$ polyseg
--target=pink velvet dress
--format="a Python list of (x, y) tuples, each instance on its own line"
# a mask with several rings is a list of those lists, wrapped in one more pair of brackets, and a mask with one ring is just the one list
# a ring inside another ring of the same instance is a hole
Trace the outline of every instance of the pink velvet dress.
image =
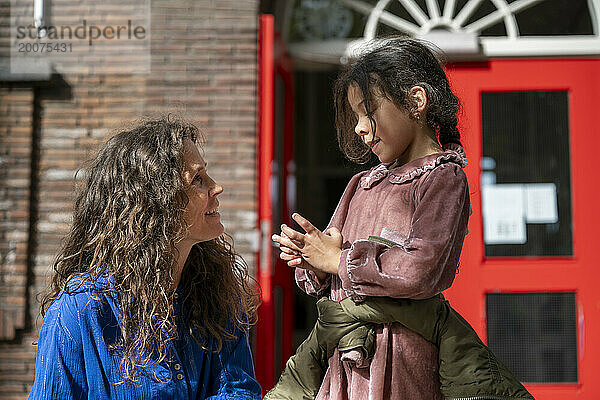
[[(321, 283), (311, 271), (296, 268), (296, 280), (300, 288), (309, 294), (317, 296), (327, 295), (336, 302), (348, 296), (358, 302), (366, 296), (379, 296), (421, 299), (430, 297), (450, 287), (455, 276), (471, 210), (467, 180), (463, 169), (467, 163), (461, 146), (451, 144), (443, 152), (417, 159), (400, 166), (382, 164), (370, 170), (359, 173), (351, 179), (328, 226), (340, 228), (344, 241), (338, 276), (329, 276)], [(316, 398), (320, 400), (432, 400), (443, 399), (439, 389), (437, 348), (419, 335), (398, 324), (386, 324), (376, 329), (376, 345), (373, 359), (365, 360), (360, 352), (333, 353), (323, 383)], [(390, 247), (366, 239), (371, 235), (382, 237), (399, 244)]]

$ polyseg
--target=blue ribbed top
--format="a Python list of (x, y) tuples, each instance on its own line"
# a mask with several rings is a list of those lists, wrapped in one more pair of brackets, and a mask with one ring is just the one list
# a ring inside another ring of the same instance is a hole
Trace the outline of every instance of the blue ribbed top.
[[(221, 351), (217, 353), (204, 351), (192, 338), (184, 321), (178, 320), (178, 339), (167, 342), (167, 361), (147, 367), (139, 374), (137, 383), (123, 382), (119, 374), (120, 355), (108, 351), (106, 343), (114, 343), (120, 332), (121, 314), (114, 295), (112, 280), (107, 277), (100, 277), (94, 287), (109, 287), (106, 293), (94, 292), (83, 286), (73, 294), (63, 293), (48, 309), (44, 318), (38, 341), (35, 380), (29, 399), (105, 399), (122, 400), (145, 399), (207, 399), (248, 400), (261, 399), (261, 389), (255, 378), (247, 332), (238, 331), (236, 340), (225, 342)], [(213, 342), (209, 340), (206, 347), (212, 348)], [(180, 308), (176, 301), (175, 309), (176, 315)]]

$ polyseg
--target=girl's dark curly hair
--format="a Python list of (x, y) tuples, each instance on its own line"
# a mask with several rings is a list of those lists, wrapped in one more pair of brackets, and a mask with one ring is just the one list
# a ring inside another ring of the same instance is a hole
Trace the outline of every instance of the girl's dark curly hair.
[(334, 89), (335, 117), (338, 142), (341, 150), (349, 160), (359, 163), (368, 162), (370, 155), (370, 148), (353, 132), (357, 121), (348, 101), (347, 93), (350, 86), (355, 83), (363, 94), (365, 108), (375, 133), (376, 127), (375, 121), (372, 117), (376, 96), (384, 96), (400, 108), (408, 111), (410, 118), (414, 118), (415, 105), (410, 101), (408, 94), (410, 89), (415, 86), (420, 86), (425, 89), (427, 96), (426, 123), (437, 135), (441, 146), (450, 143), (460, 143), (460, 134), (457, 127), (457, 113), (459, 109), (459, 101), (452, 91), (442, 65), (434, 53), (423, 43), (415, 39), (403, 38), (390, 38), (369, 44), (374, 48), (363, 53), (344, 70), (335, 82)]
[[(140, 368), (164, 361), (166, 354), (166, 342), (178, 336), (173, 312), (174, 284), (173, 268), (177, 259), (175, 244), (185, 236), (188, 228), (183, 216), (188, 201), (182, 176), (184, 139), (189, 138), (198, 145), (201, 138), (198, 129), (192, 124), (171, 116), (141, 120), (132, 127), (118, 132), (108, 140), (88, 165), (86, 177), (76, 199), (72, 227), (53, 266), (54, 274), (50, 285), (42, 295), (41, 306), (42, 315), (63, 292), (72, 293), (82, 287), (91, 287), (90, 292), (101, 292), (93, 286), (101, 275), (111, 275), (122, 317), (121, 336), (117, 342), (108, 347), (122, 355), (119, 371), (123, 381), (135, 381)], [(224, 236), (194, 245), (187, 259), (180, 281), (182, 307), (191, 335), (206, 350), (219, 351), (224, 341), (233, 338), (237, 329), (246, 329), (254, 322), (259, 299), (258, 291), (249, 277), (245, 264), (233, 249), (230, 237)], [(216, 348), (208, 349), (205, 338), (215, 338)]]

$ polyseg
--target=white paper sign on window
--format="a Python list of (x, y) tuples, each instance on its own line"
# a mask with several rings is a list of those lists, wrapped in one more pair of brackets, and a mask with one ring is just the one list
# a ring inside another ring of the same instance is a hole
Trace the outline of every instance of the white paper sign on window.
[(526, 201), (526, 223), (554, 223), (558, 222), (557, 197), (555, 184), (551, 183), (541, 183), (539, 184), (531, 184), (525, 185)]
[(518, 184), (501, 184), (499, 185), (487, 185), (482, 187), (482, 202), (484, 225), (484, 242), (487, 244), (523, 244), (527, 242), (525, 219), (525, 189), (524, 185)]

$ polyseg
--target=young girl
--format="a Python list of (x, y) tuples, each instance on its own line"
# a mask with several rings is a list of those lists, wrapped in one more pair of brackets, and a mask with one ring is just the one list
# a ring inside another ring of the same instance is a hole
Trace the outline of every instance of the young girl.
[[(355, 161), (365, 160), (372, 151), (382, 163), (376, 167), (358, 174), (351, 179), (325, 232), (321, 232), (299, 214), (292, 217), (307, 232), (303, 234), (285, 226), (273, 239), (281, 245), (281, 258), (296, 269), (296, 279), (299, 286), (309, 294), (328, 297), (346, 306), (334, 310), (331, 303), (319, 302), (319, 325), (331, 325), (333, 314), (341, 314), (353, 307), (345, 298), (371, 306), (369, 297), (388, 297), (420, 300), (412, 303), (427, 307), (409, 309), (431, 322), (428, 336), (413, 326), (390, 322), (403, 320), (399, 317), (385, 320), (385, 305), (370, 322), (388, 322), (377, 327), (373, 355), (369, 363), (366, 353), (348, 345), (338, 347), (328, 361), (328, 366), (316, 399), (430, 400), (444, 398), (439, 382), (446, 383), (447, 362), (461, 357), (456, 351), (447, 358), (447, 347), (441, 348), (439, 338), (446, 332), (469, 336), (469, 342), (480, 342), (468, 326), (437, 294), (451, 286), (455, 275), (471, 209), (467, 181), (463, 171), (466, 161), (457, 126), (458, 100), (451, 90), (442, 66), (430, 50), (418, 41), (407, 39), (390, 39), (358, 58), (338, 79), (335, 86), (336, 121), (339, 143), (346, 156)], [(452, 397), (489, 398), (532, 398), (496, 359), (489, 363), (490, 387), (496, 381), (506, 381), (500, 392), (471, 397), (474, 392)], [(307, 366), (297, 364), (297, 359), (291, 359), (283, 376), (299, 378), (297, 371)], [(321, 332), (320, 348), (307, 351), (318, 361), (324, 346), (327, 360), (330, 347)], [(482, 349), (473, 359), (492, 354), (477, 343), (470, 348)], [(268, 398), (307, 398), (302, 394), (279, 397), (276, 389)], [(460, 382), (469, 381), (471, 370), (458, 372)], [(310, 392), (313, 381), (300, 383)], [(309, 366), (317, 375), (320, 368)], [(440, 370), (438, 375), (438, 348)]]

